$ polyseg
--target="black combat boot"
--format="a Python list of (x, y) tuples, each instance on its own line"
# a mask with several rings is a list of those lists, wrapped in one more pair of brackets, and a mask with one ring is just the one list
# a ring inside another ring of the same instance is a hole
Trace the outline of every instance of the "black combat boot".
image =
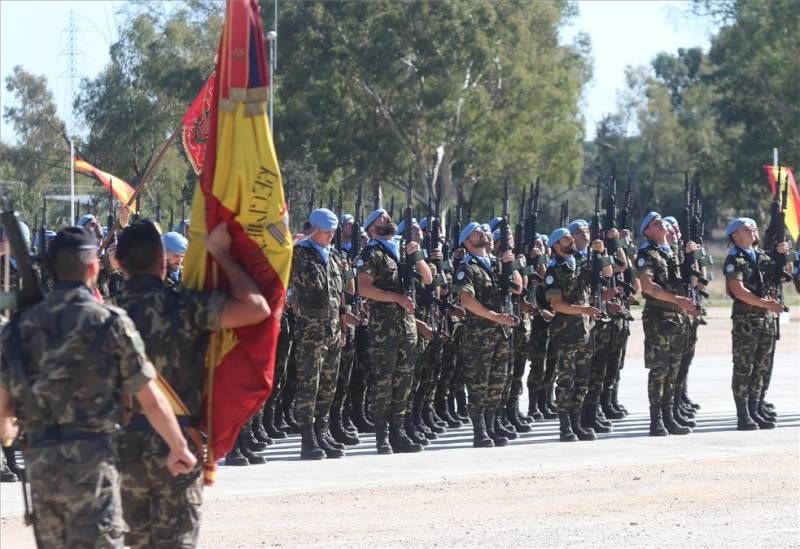
[(328, 432), (328, 425), (327, 418), (323, 417), (319, 417), (314, 419), (314, 434), (317, 444), (324, 452), (327, 458), (342, 458), (345, 454), (344, 445), (335, 441)]
[(572, 429), (570, 418), (568, 412), (558, 412), (559, 426), (559, 440), (562, 442), (573, 442), (578, 441), (578, 438)]
[(352, 413), (349, 398), (346, 398), (343, 408), (340, 415), (343, 428), (353, 436), (357, 438), (358, 430), (352, 421)]
[(675, 421), (673, 414), (673, 406), (671, 403), (661, 407), (661, 413), (664, 426), (671, 435), (685, 435), (691, 433), (691, 428), (681, 425)]
[(283, 416), (285, 421), (289, 429), (288, 433), (297, 434), (301, 431), (299, 427), (294, 416), (293, 406), (284, 410)]
[(301, 460), (318, 460), (325, 459), (326, 453), (318, 444), (315, 433), (314, 424), (303, 425), (301, 429)]
[(538, 422), (544, 419), (542, 412), (539, 408), (538, 403), (538, 391), (529, 390), (528, 415), (533, 421)]
[(683, 410), (680, 406), (678, 402), (673, 403), (673, 417), (676, 423), (680, 425), (694, 429), (697, 425), (697, 423), (683, 413)]
[(675, 409), (679, 410), (681, 415), (683, 418), (693, 420), (696, 416), (696, 410), (682, 400), (678, 400)]
[(415, 405), (412, 409), (412, 419), (417, 431), (430, 441), (438, 439), (438, 435), (427, 426), (423, 419), (421, 406)]
[(594, 404), (596, 411), (595, 416), (596, 414), (596, 421), (608, 428), (611, 429), (613, 428), (613, 424), (610, 419), (607, 418), (603, 412), (602, 407), (599, 401), (595, 401)]
[(249, 465), (248, 459), (242, 454), (239, 448), (238, 440), (237, 440), (230, 452), (226, 455), (225, 460), (225, 465), (230, 466), (245, 466)]
[(518, 403), (517, 397), (510, 399), (506, 409), (506, 415), (510, 423), (514, 428), (517, 433), (526, 433), (531, 431), (532, 427), (528, 423), (523, 421), (519, 414)]
[(392, 419), (389, 429), (389, 441), (393, 452), (402, 453), (415, 453), (423, 450), (423, 445), (413, 442), (406, 434), (404, 428), (404, 417), (396, 417)]
[(461, 427), (462, 423), (451, 415), (447, 405), (447, 399), (441, 392), (437, 391), (434, 398), (434, 404), (437, 415), (444, 420), (449, 428), (457, 428)]
[(490, 448), (496, 446), (487, 433), (484, 416), (481, 414), (471, 416), (471, 420), (473, 427), (473, 447), (478, 448)]
[(599, 407), (598, 403), (594, 402), (585, 401), (583, 407), (582, 424), (592, 428), (597, 433), (608, 433), (612, 431), (612, 428), (605, 423), (601, 421), (598, 412)]
[(433, 418), (432, 409), (429, 405), (426, 405), (421, 407), (421, 416), (424, 424), (433, 432), (439, 434), (446, 432), (446, 428), (436, 422), (434, 416)]
[(494, 412), (490, 412), (486, 411), (484, 415), (484, 419), (486, 427), (486, 431), (488, 435), (493, 441), (495, 446), (501, 447), (508, 445), (508, 438), (505, 437), (496, 432), (496, 417)]
[(584, 427), (581, 422), (581, 417), (582, 415), (580, 407), (579, 409), (571, 411), (569, 414), (572, 430), (580, 441), (590, 441), (598, 439), (593, 428), (588, 425)]
[(388, 433), (388, 424), (384, 421), (375, 420), (374, 428), (376, 439), (376, 450), (379, 455), (388, 455), (394, 453), (389, 442)]
[(665, 427), (663, 422), (661, 408), (657, 405), (650, 405), (650, 428), (649, 432), (650, 436), (668, 436), (669, 433)]
[(618, 387), (615, 386), (611, 393), (611, 398), (610, 402), (613, 407), (620, 412), (625, 416), (628, 416), (628, 411), (623, 405), (619, 403), (618, 398)]
[(769, 404), (769, 408), (763, 398), (758, 401), (758, 411), (760, 412), (761, 416), (768, 420), (773, 421), (777, 421), (778, 416), (773, 405)]
[(257, 440), (253, 432), (253, 418), (244, 424), (240, 432), (240, 437), (242, 441), (242, 453), (247, 457), (245, 450), (245, 448), (251, 452), (258, 452), (266, 450), (268, 446), (266, 443)]
[(737, 414), (737, 430), (746, 431), (758, 430), (759, 426), (750, 416), (747, 403), (742, 400), (736, 400), (735, 402)]
[(329, 430), (334, 440), (347, 446), (353, 446), (359, 444), (360, 441), (357, 435), (345, 429), (343, 425), (343, 417), (341, 413), (333, 411), (330, 416)]
[(702, 407), (700, 405), (694, 402), (690, 399), (688, 395), (686, 383), (684, 382), (681, 393), (681, 400), (696, 411)]
[(353, 425), (354, 423), (359, 433), (369, 433), (376, 432), (376, 426), (366, 417), (366, 406), (364, 394), (356, 395), (358, 399), (351, 402)]
[(469, 420), (467, 402), (467, 395), (464, 390), (460, 390), (455, 393), (455, 401), (457, 405), (456, 413), (455, 417), (464, 423)]
[(518, 435), (513, 426), (508, 421), (503, 409), (501, 407), (501, 410), (495, 413), (495, 434), (498, 436), (507, 438), (509, 441), (518, 438)]
[(611, 420), (616, 420), (623, 419), (626, 415), (620, 411), (612, 406), (611, 401), (611, 396), (610, 391), (604, 391), (601, 395), (600, 403), (605, 417)]
[(252, 422), (252, 432), (257, 441), (264, 443), (269, 446), (275, 443), (268, 435), (264, 427), (263, 421), (264, 413), (264, 408), (262, 407), (254, 416)]
[(559, 418), (558, 414), (551, 409), (549, 400), (548, 389), (542, 389), (537, 392), (538, 403), (538, 407), (543, 416), (544, 420), (549, 420)]
[(276, 403), (274, 399), (270, 399), (265, 406), (264, 410), (263, 425), (268, 436), (272, 439), (282, 439), (287, 438), (287, 434), (276, 425)]
[(429, 439), (421, 432), (417, 428), (414, 422), (413, 414), (407, 414), (404, 420), (404, 427), (406, 434), (413, 442), (426, 446), (430, 445)]
[(254, 453), (254, 451), (251, 446), (251, 442), (255, 440), (247, 423), (240, 431), (238, 439), (238, 446), (242, 456), (246, 458), (249, 464), (262, 464), (266, 463), (266, 459)]
[(15, 482), (19, 480), (16, 474), (12, 473), (8, 468), (0, 469), (0, 482)]
[(776, 428), (776, 422), (769, 420), (761, 415), (758, 409), (758, 400), (754, 399), (750, 399), (748, 402), (748, 409), (750, 416), (756, 423), (760, 429), (765, 429), (767, 430)]
[(438, 415), (432, 401), (423, 404), (423, 409), (429, 409), (433, 420), (437, 424), (442, 428), (447, 429), (448, 425), (446, 421)]

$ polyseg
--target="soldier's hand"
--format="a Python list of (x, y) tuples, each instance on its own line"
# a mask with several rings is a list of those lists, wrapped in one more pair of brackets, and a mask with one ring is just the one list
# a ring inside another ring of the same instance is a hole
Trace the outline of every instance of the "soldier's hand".
[(437, 248), (432, 251), (429, 258), (430, 259), (434, 261), (440, 261), (444, 258), (443, 257), (441, 250)]
[(603, 301), (609, 301), (617, 296), (620, 290), (620, 287), (610, 287), (604, 290), (602, 295)]
[(612, 239), (618, 239), (619, 237), (619, 231), (615, 228), (613, 228), (608, 230), (606, 234), (607, 238)]
[(413, 314), (415, 310), (415, 305), (413, 301), (409, 296), (403, 295), (399, 295), (395, 302), (403, 308), (409, 314)]
[(504, 263), (514, 262), (514, 254), (512, 250), (508, 250), (501, 255), (501, 261)]
[(467, 317), (466, 311), (463, 307), (457, 306), (454, 305), (450, 310), (450, 314), (460, 319), (463, 319)]
[(541, 308), (540, 313), (542, 317), (546, 322), (551, 322), (555, 315), (555, 313), (547, 309), (542, 309)]
[(503, 313), (494, 313), (493, 320), (497, 323), (501, 325), (514, 327), (518, 324), (518, 319), (512, 315)]
[(215, 227), (206, 238), (206, 246), (209, 252), (213, 255), (219, 255), (228, 253), (230, 251), (231, 243), (231, 239), (226, 222), (222, 222)]
[(536, 247), (532, 247), (529, 251), (529, 255), (531, 259), (534, 259), (542, 255), (542, 250)]
[(526, 258), (524, 254), (517, 254), (516, 258), (518, 261), (520, 267), (524, 267), (527, 265)]
[(687, 297), (677, 296), (676, 301), (677, 304), (682, 310), (691, 315), (695, 315), (698, 313), (698, 309), (697, 305), (695, 301)]
[(604, 317), (603, 313), (600, 309), (590, 306), (584, 307), (585, 311), (584, 314), (592, 319), (598, 320)]
[(431, 328), (425, 323), (421, 321), (417, 320), (417, 329), (420, 336), (425, 340), (429, 341), (433, 339), (433, 332)]
[(184, 446), (180, 448), (171, 449), (167, 458), (167, 467), (170, 473), (174, 476), (181, 474), (187, 474), (191, 472), (197, 463), (195, 456), (189, 451), (188, 447), (185, 443)]
[(609, 313), (614, 314), (619, 314), (623, 312), (624, 311), (623, 307), (619, 304), (615, 303), (607, 303), (606, 307)]
[[(117, 221), (120, 227), (125, 228), (129, 225), (130, 212), (130, 208), (126, 204), (122, 203), (118, 203), (116, 207), (116, 211)], [(113, 228), (109, 227), (110, 232)]]
[(686, 254), (687, 253), (691, 253), (696, 251), (700, 249), (700, 245), (692, 241), (688, 241), (685, 247)]
[(790, 250), (789, 244), (787, 241), (783, 241), (776, 246), (776, 252), (780, 254), (785, 254), (789, 252)]
[(609, 265), (602, 267), (602, 276), (605, 278), (611, 278), (613, 275), (613, 266)]
[(521, 310), (523, 313), (530, 314), (535, 314), (536, 310), (536, 309), (532, 304), (527, 301), (523, 300), (521, 303)]
[(361, 319), (355, 315), (349, 312), (345, 312), (345, 313), (341, 315), (341, 320), (343, 324), (350, 326), (357, 326), (361, 323)]
[(605, 249), (603, 241), (600, 239), (596, 239), (591, 243), (591, 247), (592, 251), (599, 253), (603, 253)]
[(7, 254), (9, 249), (9, 245), (7, 240), (0, 240), (0, 257), (1, 257)]
[(631, 234), (629, 229), (622, 229), (621, 232), (621, 238), (627, 239), (630, 235)]
[(766, 307), (765, 307), (768, 311), (773, 312), (779, 314), (783, 312), (783, 305), (776, 300), (768, 299), (764, 299), (765, 303)]
[(414, 255), (420, 248), (419, 243), (413, 241), (409, 243), (408, 243), (406, 247), (406, 254), (409, 255)]

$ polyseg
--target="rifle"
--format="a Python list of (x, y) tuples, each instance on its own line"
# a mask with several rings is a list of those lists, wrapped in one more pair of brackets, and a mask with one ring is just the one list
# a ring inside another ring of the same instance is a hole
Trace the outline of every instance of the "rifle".
[(459, 243), (459, 239), (461, 230), (462, 216), (462, 208), (460, 204), (456, 206), (455, 222), (452, 225), (452, 245), (451, 249), (454, 251), (460, 247)]
[(708, 282), (698, 270), (695, 252), (685, 252), (685, 246), (689, 241), (696, 242), (703, 239), (698, 234), (698, 225), (696, 215), (696, 204), (692, 187), (689, 182), (688, 171), (684, 171), (684, 192), (685, 196), (684, 215), (684, 227), (686, 231), (685, 236), (682, 231), (678, 243), (680, 249), (684, 251), (684, 257), (681, 266), (681, 274), (686, 292), (686, 296), (695, 301), (696, 309), (702, 314), (706, 314), (699, 302), (699, 296), (709, 297), (707, 293), (697, 288), (692, 284), (691, 277), (695, 276), (700, 283), (707, 284)]
[[(354, 216), (351, 232), (351, 239), (350, 260), (355, 264), (358, 260), (360, 252), (361, 240), (362, 206), (362, 193), (363, 185), (360, 181), (359, 183), (353, 216)], [(346, 298), (352, 306), (353, 313), (360, 318), (363, 305), (358, 289), (358, 275), (354, 273), (355, 292), (349, 300), (346, 293)]]
[(401, 281), (406, 295), (416, 302), (415, 277), (415, 265), (417, 260), (418, 254), (409, 258), (405, 250), (406, 246), (413, 241), (412, 210), (411, 202), (412, 200), (412, 188), (409, 183), (406, 190), (406, 206), (404, 212), (404, 228), (399, 250), (400, 258)]
[(181, 204), (181, 219), (180, 223), (181, 227), (181, 232), (184, 236), (188, 236), (186, 234), (186, 227), (184, 222), (186, 218), (185, 215), (185, 204), (183, 201)]
[(393, 217), (394, 215), (395, 199), (393, 194), (390, 198), (389, 217)]
[(337, 226), (334, 238), (334, 245), (337, 250), (341, 251), (342, 247), (342, 228), (341, 221), (343, 209), (343, 193), (341, 185), (339, 191), (338, 201), (336, 210), (337, 222)]
[[(603, 292), (605, 285), (602, 274), (604, 263), (599, 252), (591, 251), (591, 260), (592, 278), (591, 283), (592, 305), (603, 313), (603, 320), (607, 320), (607, 310), (603, 298)], [(603, 229), (600, 218), (601, 186), (599, 180), (596, 187), (595, 204), (595, 209), (590, 228), (590, 243), (602, 238)]]
[[(514, 262), (501, 262), (501, 273), (499, 283), (499, 288), (504, 303), (502, 312), (506, 313), (513, 314), (511, 297), (513, 270)], [(498, 255), (501, 259), (503, 254), (511, 249), (508, 243), (509, 239), (508, 215), (509, 203), (508, 188), (509, 184), (507, 178), (504, 182), (503, 208), (502, 217), (499, 224), (500, 237), (498, 247)]]
[(515, 256), (518, 254), (524, 254), (524, 230), (525, 210), (527, 189), (524, 187), (521, 200), (518, 209), (518, 218), (514, 230), (514, 250)]
[(559, 227), (566, 227), (568, 222), (569, 216), (569, 204), (568, 199), (563, 201), (562, 200), (559, 221)]
[(156, 212), (155, 216), (156, 220), (160, 227), (162, 214), (161, 207), (160, 193), (157, 193), (156, 198)]
[(310, 194), (310, 198), (307, 204), (307, 211), (309, 214), (314, 210), (315, 206), (315, 190), (313, 186)]
[[(42, 195), (41, 222), (41, 226), (39, 228), (40, 249), (38, 251), (40, 258), (45, 259), (47, 252), (46, 232), (47, 218), (47, 202), (46, 195), (44, 192)], [(40, 270), (42, 286), (46, 289), (48, 280), (48, 270), (43, 263), (40, 267)]]
[[(784, 301), (784, 294), (782, 285), (784, 281), (791, 281), (791, 277), (785, 273), (786, 255), (778, 253), (776, 247), (782, 242), (786, 241), (785, 216), (785, 210), (788, 198), (788, 173), (786, 186), (782, 186), (781, 177), (781, 167), (779, 167), (774, 194), (770, 209), (770, 220), (765, 233), (765, 249), (771, 260), (771, 267), (768, 273), (768, 288), (773, 297), (783, 306), (784, 313), (789, 311)], [(780, 337), (780, 321), (776, 325), (778, 340)]]
[(174, 229), (174, 208), (170, 206), (169, 219), (169, 231), (173, 231)]

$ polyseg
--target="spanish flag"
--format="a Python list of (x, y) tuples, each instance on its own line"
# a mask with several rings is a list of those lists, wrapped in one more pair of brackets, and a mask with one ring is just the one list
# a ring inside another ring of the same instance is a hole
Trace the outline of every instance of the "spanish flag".
[[(120, 202), (124, 204), (128, 204), (134, 195), (134, 188), (125, 181), (107, 172), (100, 170), (88, 162), (76, 156), (74, 162), (74, 167), (77, 172), (92, 177), (98, 181)], [(135, 212), (135, 206), (131, 204), (130, 208)]]
[(765, 165), (764, 168), (768, 175), (772, 195), (775, 196), (776, 188), (776, 181), (779, 172), (781, 181), (778, 187), (778, 201), (783, 200), (783, 192), (788, 188), (786, 204), (780, 204), (785, 211), (785, 225), (792, 239), (797, 242), (800, 232), (800, 194), (794, 176), (792, 168), (783, 166), (779, 168), (775, 166)]
[(205, 248), (205, 236), (220, 222), (227, 221), (232, 239), (231, 254), (252, 277), (271, 307), (273, 316), (256, 325), (213, 333), (207, 351), (202, 424), (208, 438), (208, 449), (205, 467), (205, 483), (213, 484), (217, 462), (231, 449), (240, 428), (264, 402), (272, 388), (278, 332), (291, 266), (292, 244), (282, 180), (269, 127), (267, 112), (268, 80), (266, 52), (257, 0), (228, 0), (216, 68), (208, 140), (199, 183), (195, 190), (191, 209), (189, 247), (184, 264), (184, 283), (189, 288), (228, 291), (228, 282)]

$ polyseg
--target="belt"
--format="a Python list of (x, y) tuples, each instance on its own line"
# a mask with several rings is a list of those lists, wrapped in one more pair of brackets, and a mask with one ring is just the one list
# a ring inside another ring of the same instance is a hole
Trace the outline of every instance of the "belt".
[(92, 441), (111, 442), (113, 434), (70, 428), (54, 425), (40, 428), (29, 431), (26, 434), (29, 447), (45, 446), (50, 445), (58, 445), (75, 441)]
[[(154, 429), (145, 415), (141, 414), (134, 414), (126, 426), (125, 429), (129, 431), (154, 431)], [(199, 428), (199, 420), (189, 416), (180, 415), (182, 416), (176, 416), (178, 423), (182, 428)]]

